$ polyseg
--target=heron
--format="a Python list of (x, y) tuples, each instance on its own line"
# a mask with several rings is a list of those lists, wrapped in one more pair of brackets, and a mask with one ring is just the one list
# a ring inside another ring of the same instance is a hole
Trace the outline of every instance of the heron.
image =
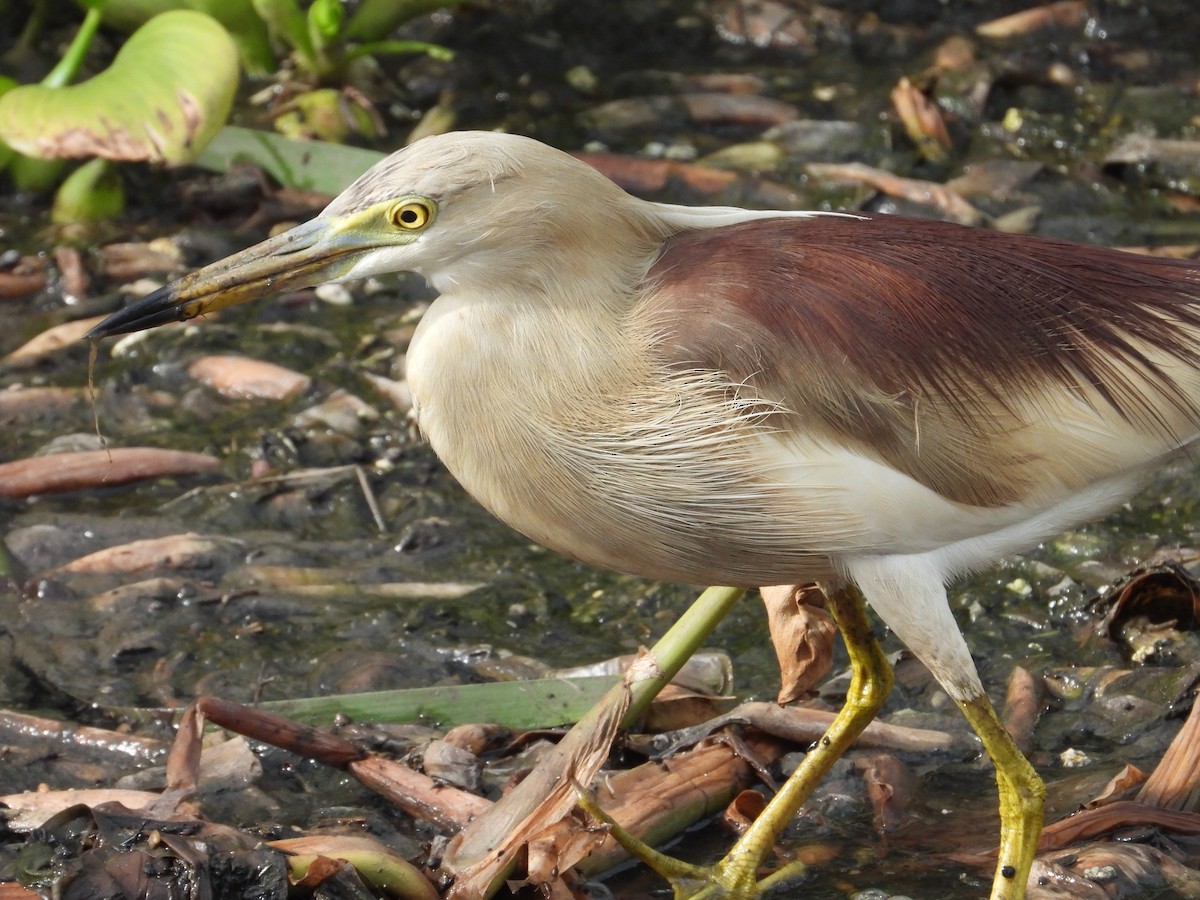
[(990, 900), (1022, 899), (1042, 826), (1044, 784), (1006, 731), (988, 699), (946, 594), (949, 582), (1110, 511), (1200, 435), (1200, 263), (894, 215), (677, 206), (636, 198), (575, 157), (524, 136), (461, 131), (426, 138), (379, 161), (310, 221), (170, 283), (108, 318), (88, 335), (93, 339), (187, 319), (280, 291), (401, 271), (422, 275), (438, 293), (410, 340), (406, 372), (420, 429), (447, 468), (484, 507), (532, 540), (586, 563), (659, 581), (749, 587), (821, 583), (849, 651), (854, 678), (830, 732), (725, 857), (676, 894), (746, 898), (760, 894), (759, 868), (819, 777), (879, 711), (892, 676), (865, 614), (867, 606), (926, 666), (969, 721), (995, 765), (1002, 826)]

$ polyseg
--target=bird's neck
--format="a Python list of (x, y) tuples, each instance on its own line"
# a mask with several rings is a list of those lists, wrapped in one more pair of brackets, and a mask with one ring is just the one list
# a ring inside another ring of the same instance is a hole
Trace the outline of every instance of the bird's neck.
[(612, 295), (613, 285), (576, 274), (569, 291), (551, 294), (535, 282), (485, 289), (461, 282), (433, 302), (415, 333), (408, 355), (408, 377), (420, 426), (440, 457), (473, 493), (483, 475), (474, 471), (482, 461), (494, 457), (498, 461), (528, 446), (535, 430), (552, 428), (555, 419), (589, 404), (590, 399), (621, 395), (641, 376), (638, 348), (626, 339), (628, 310), (635, 300)]

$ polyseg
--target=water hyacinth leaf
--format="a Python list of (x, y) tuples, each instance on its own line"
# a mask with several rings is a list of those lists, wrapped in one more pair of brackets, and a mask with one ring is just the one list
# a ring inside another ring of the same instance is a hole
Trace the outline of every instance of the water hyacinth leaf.
[(51, 212), (51, 221), (56, 224), (66, 224), (74, 222), (105, 221), (116, 217), (123, 211), (125, 203), (124, 189), (120, 178), (113, 168), (113, 162), (103, 158), (96, 158), (86, 162), (65, 179), (56, 193)]
[(108, 69), (82, 84), (55, 89), (33, 84), (15, 88), (0, 98), (0, 137), (21, 153), (42, 158), (98, 156), (118, 160), (137, 160), (178, 164), (190, 161), (217, 133), (230, 111), (238, 79), (237, 49), (225, 29), (209, 15), (180, 9), (155, 17), (130, 37)]
[(301, 10), (295, 0), (252, 0), (252, 5), (265, 24), (270, 34), (291, 48), (302, 68), (310, 72), (317, 72), (319, 63), (315, 46), (311, 40), (307, 18)]
[[(12, 159), (14, 155), (14, 151), (2, 140), (0, 140), (0, 170), (4, 169)], [(0, 75), (0, 97), (17, 87), (18, 83), (13, 79), (6, 76)]]
[(196, 164), (217, 171), (226, 171), (236, 163), (251, 163), (261, 168), (282, 185), (334, 195), (340, 193), (360, 174), (385, 156), (380, 152), (325, 142), (292, 139), (281, 135), (234, 126), (226, 126), (195, 159)]
[(249, 74), (260, 75), (275, 71), (276, 62), (265, 23), (255, 10), (252, 0), (105, 0), (101, 7), (103, 22), (108, 26), (131, 33), (157, 15), (170, 10), (185, 9), (208, 14), (222, 24), (237, 44), (244, 67)]

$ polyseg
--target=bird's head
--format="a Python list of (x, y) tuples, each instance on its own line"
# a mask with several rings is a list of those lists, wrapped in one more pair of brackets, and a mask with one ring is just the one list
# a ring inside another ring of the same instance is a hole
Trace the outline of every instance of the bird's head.
[(109, 318), (89, 334), (89, 338), (124, 333), (197, 316), (267, 295), (328, 282), (406, 271), (422, 274), (442, 293), (466, 286), (488, 290), (501, 285), (523, 291), (541, 284), (565, 284), (601, 270), (607, 278), (635, 280), (662, 232), (648, 208), (586, 165), (535, 140), (513, 135), (479, 132), (460, 132), (424, 139), (380, 161), (360, 177), (314, 219), (173, 282)]

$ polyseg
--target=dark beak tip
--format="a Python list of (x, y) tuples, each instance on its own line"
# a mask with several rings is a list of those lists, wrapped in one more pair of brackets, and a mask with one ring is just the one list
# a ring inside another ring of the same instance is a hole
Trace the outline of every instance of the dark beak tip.
[(176, 304), (174, 294), (167, 287), (154, 292), (109, 316), (91, 329), (83, 336), (83, 340), (94, 341), (102, 338), (140, 331), (188, 318)]

